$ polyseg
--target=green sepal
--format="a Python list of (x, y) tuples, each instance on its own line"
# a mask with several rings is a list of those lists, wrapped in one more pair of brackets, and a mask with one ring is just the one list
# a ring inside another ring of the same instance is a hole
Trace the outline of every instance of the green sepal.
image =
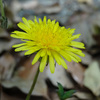
[(58, 84), (58, 91), (57, 92), (60, 99), (61, 99), (64, 94), (64, 90), (62, 85), (59, 83)]
[(65, 92), (63, 96), (62, 95), (62, 100), (64, 100), (68, 98), (71, 98), (76, 91), (77, 90), (70, 90), (66, 92)]

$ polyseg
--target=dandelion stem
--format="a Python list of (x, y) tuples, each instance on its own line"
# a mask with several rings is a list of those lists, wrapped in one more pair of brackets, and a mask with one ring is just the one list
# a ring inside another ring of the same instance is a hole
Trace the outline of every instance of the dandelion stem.
[(2, 17), (0, 17), (1, 25), (0, 26), (3, 28), (7, 28), (7, 24), (8, 22), (6, 17), (5, 14), (3, 5), (2, 0), (0, 0), (0, 4), (1, 14)]
[(36, 84), (39, 73), (39, 67), (36, 73), (35, 78), (34, 77), (33, 83), (29, 92), (26, 98), (26, 100), (30, 100), (30, 96), (31, 96), (33, 89), (34, 91), (35, 84)]
[(1, 13), (2, 17), (6, 17), (5, 16), (3, 5), (2, 0), (0, 0), (0, 1)]

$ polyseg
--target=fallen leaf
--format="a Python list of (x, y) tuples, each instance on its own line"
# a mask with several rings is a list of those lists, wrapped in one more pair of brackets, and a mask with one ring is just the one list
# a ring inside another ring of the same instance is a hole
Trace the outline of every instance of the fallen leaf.
[[(13, 19), (16, 23), (17, 22), (21, 21), (21, 17), (19, 15), (18, 17), (18, 12), (23, 9), (24, 10), (29, 10), (30, 8), (31, 11), (36, 7), (38, 6), (38, 0), (27, 0), (29, 1), (25, 0), (26, 1), (13, 0), (11, 3), (11, 4), (10, 8), (14, 17)], [(12, 11), (12, 9), (13, 9), (13, 10)], [(21, 14), (22, 14), (22, 13), (21, 12)]]
[(12, 44), (13, 45), (20, 42), (20, 40), (16, 39), (11, 39), (13, 40), (5, 41), (0, 41), (0, 53), (5, 50), (10, 50), (12, 48)]
[[(34, 77), (35, 77), (35, 74), (38, 68), (39, 64), (39, 62), (38, 62), (34, 65), (32, 67), (31, 61), (33, 60), (33, 56), (35, 55), (30, 56), (32, 57), (28, 57), (30, 58), (26, 61), (24, 63), (18, 71), (16, 71), (16, 75), (15, 73), (14, 77), (7, 81), (6, 79), (6, 81), (2, 81), (2, 85), (7, 88), (17, 87), (18, 88), (24, 93), (28, 94), (29, 91), (32, 85)], [(38, 78), (37, 81), (36, 85), (33, 92), (32, 91), (32, 95), (38, 96), (42, 96), (48, 99), (49, 100), (48, 94), (48, 90), (47, 86), (45, 82), (45, 77), (46, 79), (45, 71), (44, 73), (40, 73)]]
[(100, 76), (99, 78), (100, 74), (99, 63), (97, 61), (93, 61), (89, 66), (85, 72), (84, 77), (84, 85), (88, 88), (97, 96), (99, 96), (100, 94)]
[(7, 31), (3, 30), (5, 29), (0, 28), (0, 38), (10, 39), (9, 38), (9, 33), (8, 35)]
[(70, 72), (74, 80), (82, 86), (83, 84), (84, 74), (85, 68), (79, 63), (77, 63), (73, 61), (71, 62), (66, 62), (68, 67), (68, 69), (66, 71)]
[(77, 91), (74, 95), (78, 97), (78, 98), (84, 100), (82, 99), (87, 100), (94, 100), (94, 98), (91, 93), (83, 92), (79, 92), (81, 91), (78, 92)]
[(64, 68), (61, 66), (59, 66), (56, 62), (55, 72), (52, 74), (50, 71), (49, 66), (47, 67), (47, 71), (46, 71), (48, 79), (49, 78), (53, 85), (57, 86), (57, 82), (60, 82), (58, 83), (62, 84), (63, 87), (68, 88), (73, 88), (74, 86), (74, 85), (70, 79), (67, 75)]
[(82, 3), (86, 2), (88, 4), (93, 4), (93, 0), (78, 0), (78, 2)]
[(35, 8), (34, 11), (39, 14), (40, 13), (45, 13), (49, 14), (56, 13), (60, 12), (62, 9), (58, 3), (57, 5), (53, 6), (44, 6), (40, 5)]
[(58, 0), (50, 0), (48, 1), (44, 0), (40, 1), (42, 0), (38, 0), (39, 4), (45, 6), (51, 6), (59, 2)]
[(81, 42), (82, 41), (86, 44), (86, 48), (89, 48), (95, 44), (96, 44), (96, 43), (93, 38), (92, 36), (93, 32), (92, 34), (90, 30), (91, 30), (91, 29), (89, 25), (88, 26), (88, 21), (91, 20), (87, 18), (89, 17), (82, 18), (80, 17), (79, 21), (77, 21), (71, 26), (69, 27), (74, 28), (76, 29), (74, 34), (77, 34), (81, 33), (81, 34), (80, 38), (76, 39), (76, 40)]
[(16, 63), (14, 58), (11, 54), (7, 53), (4, 54), (4, 55), (0, 57), (0, 76), (2, 76), (1, 79), (7, 80), (5, 79), (10, 79), (14, 70), (15, 66)]
[(100, 20), (100, 12), (98, 11), (96, 12), (91, 16), (90, 20), (91, 24), (90, 25), (92, 33), (95, 34), (96, 33), (95, 26), (99, 26), (100, 28), (100, 22), (97, 20)]
[(51, 100), (60, 100), (56, 92), (50, 92), (50, 96)]
[(85, 55), (85, 57), (80, 57), (82, 60), (82, 64), (88, 65), (92, 63), (93, 59), (91, 55), (88, 53), (83, 51), (83, 52)]

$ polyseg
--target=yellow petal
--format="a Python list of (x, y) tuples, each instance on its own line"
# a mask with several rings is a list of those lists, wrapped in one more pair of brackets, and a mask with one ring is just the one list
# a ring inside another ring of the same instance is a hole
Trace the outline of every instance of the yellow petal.
[(49, 19), (48, 18), (47, 24), (51, 24), (51, 20)]
[(22, 46), (23, 46), (27, 43), (22, 43), (20, 44), (16, 44), (12, 46), (14, 48)]
[(36, 46), (37, 43), (36, 42), (24, 40), (26, 43), (28, 45), (34, 47), (32, 46)]
[(31, 20), (28, 20), (28, 24), (29, 23), (32, 28), (35, 24), (32, 20)]
[(78, 63), (79, 61), (77, 59), (70, 55), (71, 59), (76, 62)]
[(80, 56), (85, 57), (85, 54), (81, 52), (72, 52)]
[(42, 24), (43, 23), (40, 17), (39, 19), (39, 23)]
[(51, 55), (51, 51), (49, 50), (47, 50), (47, 55), (51, 56), (49, 55)]
[(35, 15), (34, 21), (36, 24), (37, 22), (38, 24), (37, 19)]
[(19, 31), (13, 31), (15, 32), (11, 32), (15, 34), (11, 34), (11, 38), (12, 37), (23, 39), (30, 39), (30, 37), (27, 33)]
[(49, 56), (49, 61), (50, 69), (51, 73), (54, 73), (55, 69), (54, 58), (51, 56), (53, 55)]
[(72, 35), (75, 31), (75, 29), (70, 29), (69, 31), (69, 35), (70, 33)]
[(24, 16), (22, 19), (25, 24), (29, 27), (30, 27), (30, 26), (26, 18)]
[(46, 52), (46, 49), (42, 49), (41, 53), (41, 57), (45, 56)]
[(59, 27), (59, 22), (57, 22), (54, 27), (53, 33), (55, 33)]
[(41, 50), (35, 55), (35, 56), (32, 62), (32, 65), (34, 65), (38, 60), (40, 58)]
[(20, 37), (15, 34), (11, 34), (10, 36), (14, 38), (23, 38), (21, 37)]
[(16, 25), (18, 25), (18, 27), (27, 32), (29, 31), (29, 27), (27, 27), (24, 23), (20, 22)]
[(69, 47), (65, 50), (70, 51), (80, 56), (85, 57), (85, 55), (86, 54), (82, 53), (82, 51), (71, 47)]
[(26, 46), (21, 46), (23, 47), (19, 47), (14, 50), (17, 52), (27, 50), (29, 50), (30, 47)]
[(71, 62), (71, 60), (70, 56), (66, 53), (67, 52), (62, 50), (59, 52), (67, 61)]
[(81, 62), (81, 58), (78, 57), (78, 56), (71, 52), (67, 51), (66, 51), (69, 55), (73, 56), (78, 62)]
[(70, 38), (67, 40), (73, 40), (79, 38), (79, 36), (82, 34), (76, 34), (78, 35), (74, 35)]
[(52, 54), (58, 64), (61, 65), (60, 59), (59, 58), (59, 54), (56, 52), (52, 51)]
[(46, 24), (46, 16), (44, 16), (43, 23)]
[(43, 58), (42, 56), (42, 61), (41, 59), (39, 70), (40, 68), (40, 72), (44, 72), (43, 71), (46, 65), (47, 61), (47, 56), (46, 54)]
[(65, 62), (63, 58), (60, 58), (61, 64), (66, 70), (68, 68), (66, 63)]
[(20, 34), (27, 34), (25, 32), (19, 31), (15, 31), (11, 33)]
[[(60, 63), (60, 65), (62, 65), (66, 70), (68, 68), (63, 58), (56, 52), (52, 55), (56, 55), (56, 60), (57, 58)], [(59, 64), (58, 61), (57, 63)]]
[(41, 47), (33, 46), (35, 47), (31, 47), (26, 53), (25, 51), (25, 55), (29, 55), (39, 50), (40, 48)]
[(55, 24), (55, 20), (53, 20), (52, 22), (53, 26)]
[(80, 42), (75, 41), (71, 41), (71, 44), (70, 45), (75, 47), (85, 49), (84, 44)]

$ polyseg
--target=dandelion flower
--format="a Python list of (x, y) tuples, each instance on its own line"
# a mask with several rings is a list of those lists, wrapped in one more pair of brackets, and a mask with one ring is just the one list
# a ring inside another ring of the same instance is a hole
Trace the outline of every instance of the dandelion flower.
[(77, 55), (84, 57), (85, 56), (82, 52), (81, 50), (77, 49), (78, 48), (84, 49), (85, 48), (83, 43), (75, 41), (72, 40), (79, 38), (79, 36), (82, 34), (73, 35), (75, 29), (71, 29), (69, 28), (67, 29), (64, 27), (59, 26), (59, 23), (54, 20), (52, 22), (49, 18), (47, 21), (46, 16), (45, 16), (42, 21), (40, 17), (38, 21), (36, 17), (35, 16), (34, 21), (30, 20), (27, 20), (23, 17), (22, 19), (24, 23), (20, 22), (18, 23), (18, 27), (24, 31), (16, 31), (12, 32), (11, 37), (17, 38), (22, 40), (20, 41), (23, 41), (23, 43), (13, 45), (14, 48), (16, 48), (15, 50), (16, 52), (21, 51), (26, 51), (25, 54), (25, 55), (29, 55), (35, 53), (37, 53), (36, 54), (32, 62), (32, 64), (34, 64), (38, 61), (40, 57), (42, 58), (40, 64), (39, 68), (40, 72), (44, 72), (43, 71), (46, 65), (47, 61), (48, 60), (51, 73), (54, 73), (55, 69), (55, 62), (56, 62), (60, 65), (62, 65), (66, 70), (67, 68), (67, 66), (64, 60), (65, 59), (70, 62), (73, 60), (74, 61), (78, 63), (79, 62), (81, 62), (81, 60)]

